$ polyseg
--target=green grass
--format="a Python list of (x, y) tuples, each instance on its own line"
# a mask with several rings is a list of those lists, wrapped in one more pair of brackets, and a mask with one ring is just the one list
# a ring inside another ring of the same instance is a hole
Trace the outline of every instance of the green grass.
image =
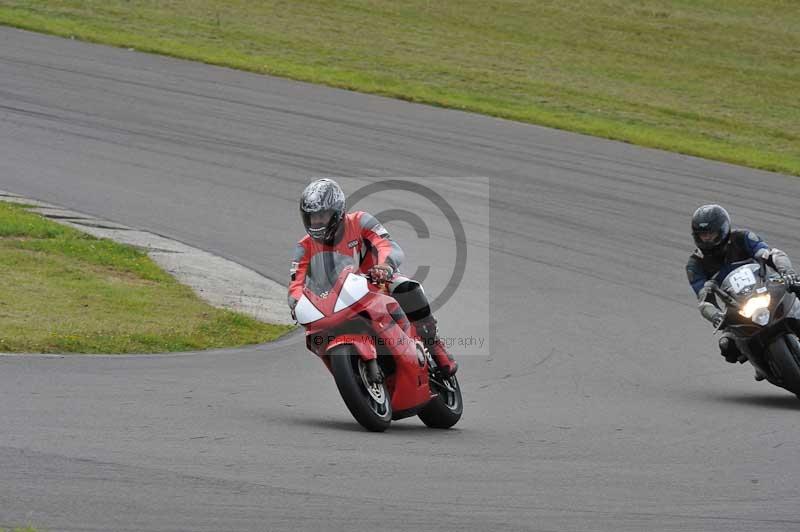
[(197, 60), (525, 121), (772, 170), (800, 174), (800, 5), (796, 0), (439, 0), (305, 0), (219, 1), (197, 0), (0, 0), (0, 22), (19, 27)]
[(11, 529), (8, 531), (4, 528), (0, 527), (0, 532), (38, 532), (36, 529), (30, 526), (25, 526), (27, 527), (19, 527)]
[(0, 202), (0, 299), (0, 352), (117, 353), (182, 351), (235, 346), (270, 341), (288, 331), (291, 327), (261, 323), (248, 317), (212, 307), (197, 298), (191, 289), (178, 283), (148, 258), (146, 254), (132, 247), (92, 237), (48, 220), (19, 206)]

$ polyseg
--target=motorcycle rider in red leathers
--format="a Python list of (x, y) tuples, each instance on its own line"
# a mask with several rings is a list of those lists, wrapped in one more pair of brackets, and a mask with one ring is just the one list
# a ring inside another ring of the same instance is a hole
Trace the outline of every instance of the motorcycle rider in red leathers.
[[(341, 187), (332, 179), (323, 178), (313, 181), (303, 192), (300, 203), (300, 211), (307, 235), (297, 243), (290, 272), (291, 278), (288, 294), (288, 302), (292, 312), (302, 294), (307, 271), (311, 259), (317, 252), (332, 251), (357, 258), (361, 272), (368, 275), (376, 283), (385, 283), (390, 295), (396, 299), (410, 321), (414, 323), (418, 332), (438, 366), (438, 371), (445, 377), (453, 376), (457, 369), (457, 364), (447, 350), (442, 340), (438, 337), (437, 322), (431, 312), (428, 300), (419, 282), (402, 275), (398, 270), (404, 258), (402, 250), (376, 218), (364, 211), (346, 212), (346, 199)], [(367, 368), (370, 380), (377, 381), (381, 379), (376, 365)]]

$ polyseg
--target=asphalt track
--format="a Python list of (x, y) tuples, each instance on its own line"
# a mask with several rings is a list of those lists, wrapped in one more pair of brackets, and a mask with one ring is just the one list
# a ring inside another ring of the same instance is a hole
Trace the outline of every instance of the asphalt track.
[[(485, 327), (491, 339), (483, 355), (461, 356), (466, 412), (456, 431), (430, 431), (415, 420), (400, 421), (385, 435), (366, 434), (353, 423), (323, 368), (295, 336), (272, 345), (226, 352), (140, 357), (0, 357), (0, 524), (30, 523), (48, 531), (383, 530), (669, 530), (772, 531), (800, 529), (800, 401), (779, 389), (753, 381), (751, 369), (726, 364), (714, 351), (715, 340), (693, 307), (683, 269), (690, 247), (688, 215), (701, 202), (718, 201), (729, 207), (737, 223), (762, 232), (773, 243), (800, 258), (796, 179), (552, 130), (0, 28), (0, 188), (163, 234), (243, 263), (275, 279), (285, 280), (290, 251), (300, 232), (295, 199), (310, 175), (358, 176), (344, 182), (349, 190), (387, 176), (431, 176), (463, 220), (468, 239), (486, 255), (471, 255), (468, 280), (439, 314), (446, 334), (467, 334)], [(408, 255), (427, 257), (452, 245), (452, 235), (434, 226), (430, 240), (418, 239), (401, 227), (397, 229)], [(441, 290), (441, 276), (430, 275), (429, 291)], [(486, 176), (487, 189), (461, 176)]]

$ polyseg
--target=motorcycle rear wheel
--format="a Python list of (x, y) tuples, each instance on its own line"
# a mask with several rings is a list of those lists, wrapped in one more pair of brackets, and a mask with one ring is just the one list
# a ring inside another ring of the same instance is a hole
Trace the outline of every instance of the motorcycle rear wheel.
[(775, 340), (769, 350), (771, 357), (771, 366), (780, 379), (782, 387), (797, 395), (800, 394), (800, 341), (796, 335), (788, 334)]
[(338, 389), (348, 409), (358, 423), (368, 430), (374, 432), (385, 432), (390, 425), (392, 417), (392, 411), (390, 398), (384, 384), (370, 385), (366, 381), (363, 362), (351, 345), (343, 344), (333, 348), (330, 353), (331, 369)]
[(463, 411), (463, 401), (460, 386), (456, 377), (453, 376), (447, 379), (431, 378), (430, 383), (432, 391), (438, 394), (437, 398), (432, 399), (418, 415), (425, 425), (432, 428), (448, 429), (455, 425), (461, 418)]

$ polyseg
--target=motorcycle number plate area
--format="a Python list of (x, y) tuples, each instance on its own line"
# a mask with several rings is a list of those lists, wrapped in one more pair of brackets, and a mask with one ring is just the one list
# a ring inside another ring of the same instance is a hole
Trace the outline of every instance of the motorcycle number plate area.
[(757, 283), (752, 270), (748, 268), (740, 268), (729, 277), (730, 284), (735, 293), (740, 293), (744, 290), (750, 288)]

